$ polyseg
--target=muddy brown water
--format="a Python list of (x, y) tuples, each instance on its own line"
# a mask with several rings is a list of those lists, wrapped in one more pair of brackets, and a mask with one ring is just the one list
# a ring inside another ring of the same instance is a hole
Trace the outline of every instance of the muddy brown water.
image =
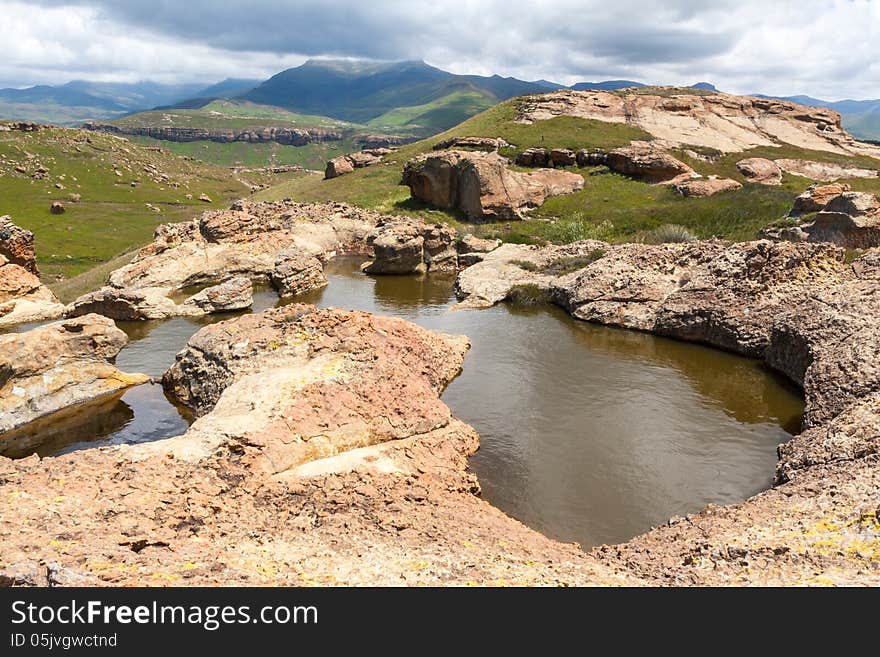
[[(575, 321), (558, 308), (519, 309), (503, 305), (484, 310), (448, 310), (455, 301), (451, 275), (368, 277), (359, 272), (359, 260), (344, 258), (327, 264), (328, 287), (295, 299), (323, 306), (335, 306), (400, 317), (441, 332), (467, 335), (473, 342), (462, 372), (442, 395), (455, 415), (478, 429), (482, 447), (469, 463), (479, 477), (485, 498), (512, 516), (554, 538), (590, 546), (624, 541), (673, 516), (696, 511), (710, 503), (723, 504), (742, 500), (770, 485), (778, 445), (799, 429), (803, 406), (801, 392), (761, 363), (697, 345)], [(182, 433), (191, 421), (189, 414), (166, 398), (160, 386), (146, 384), (103, 402), (50, 418), (0, 440), (10, 456), (23, 456), (33, 451), (46, 455), (103, 445), (154, 440)], [(118, 323), (132, 339), (116, 360), (121, 370), (161, 376), (191, 335), (202, 326), (225, 316), (198, 319), (180, 318), (162, 322)], [(274, 306), (279, 300), (269, 289), (255, 294), (255, 312)]]

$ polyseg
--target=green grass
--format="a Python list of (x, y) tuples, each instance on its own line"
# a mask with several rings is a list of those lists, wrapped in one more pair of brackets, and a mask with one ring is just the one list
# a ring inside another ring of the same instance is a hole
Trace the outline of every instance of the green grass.
[(251, 127), (293, 127), (300, 128), (315, 127), (344, 130), (360, 127), (355, 124), (323, 116), (300, 114), (277, 107), (257, 104), (244, 101), (217, 100), (197, 109), (183, 109), (151, 110), (134, 114), (114, 120), (113, 124), (124, 127), (170, 127), (216, 129), (241, 129)]
[(468, 118), (493, 106), (496, 101), (488, 95), (475, 90), (465, 90), (452, 93), (434, 101), (423, 105), (396, 108), (368, 122), (367, 127), (380, 132), (389, 132), (397, 134), (402, 132), (425, 135), (434, 134), (457, 125)]
[(360, 149), (349, 137), (341, 141), (312, 143), (299, 147), (279, 144), (274, 142), (253, 144), (245, 142), (222, 143), (205, 141), (187, 142), (173, 142), (138, 136), (126, 137), (136, 143), (162, 148), (176, 154), (196, 158), (203, 161), (226, 167), (238, 166), (259, 167), (278, 165), (299, 165), (309, 169), (324, 171), (327, 160)]
[(519, 284), (512, 287), (508, 293), (506, 300), (515, 306), (526, 307), (548, 304), (551, 302), (551, 294), (546, 290), (534, 284), (529, 283), (527, 284)]
[[(11, 215), (15, 223), (35, 233), (38, 264), (45, 281), (73, 277), (149, 241), (156, 226), (161, 223), (186, 220), (211, 207), (226, 207), (231, 199), (247, 195), (250, 189), (234, 178), (229, 170), (142, 147), (114, 136), (71, 129), (54, 128), (31, 133), (0, 131), (0, 213)], [(64, 202), (67, 211), (61, 215), (51, 215), (48, 208), (55, 199)], [(39, 164), (50, 170), (45, 180), (34, 179), (31, 175)], [(147, 166), (168, 177), (157, 182), (158, 176), (145, 172)], [(71, 193), (81, 194), (81, 202), (74, 203), (67, 200)], [(214, 201), (209, 204), (198, 200), (200, 194), (207, 194)], [(27, 169), (24, 174), (15, 171), (17, 165)], [(148, 209), (147, 202), (159, 208), (159, 212)]]
[[(511, 157), (531, 146), (611, 149), (651, 135), (631, 126), (569, 117), (558, 117), (528, 125), (515, 122), (518, 99), (500, 104), (445, 132), (403, 147), (385, 159), (387, 165), (367, 168), (326, 182), (315, 177), (296, 180), (259, 193), (258, 199), (292, 198), (304, 201), (345, 201), (391, 214), (407, 214), (433, 221), (443, 221), (481, 236), (500, 237), (507, 241), (527, 243), (565, 243), (582, 239), (597, 239), (615, 242), (641, 239), (647, 232), (669, 223), (679, 225), (701, 238), (717, 236), (735, 240), (753, 240), (760, 229), (786, 215), (795, 197), (813, 183), (809, 179), (785, 174), (782, 185), (775, 187), (749, 184), (736, 169), (735, 162), (748, 157), (797, 158), (879, 169), (880, 161), (862, 156), (858, 157), (808, 150), (793, 146), (765, 147), (720, 156), (713, 164), (678, 152), (674, 153), (700, 173), (733, 178), (743, 183), (743, 189), (706, 198), (685, 198), (668, 187), (652, 185), (613, 173), (603, 167), (588, 169), (570, 168), (586, 177), (583, 191), (550, 199), (529, 214), (529, 221), (470, 225), (456, 212), (433, 209), (410, 197), (408, 188), (399, 185), (403, 166), (412, 157), (430, 151), (437, 142), (455, 136), (500, 136), (515, 146), (502, 152)], [(855, 190), (880, 193), (880, 179), (858, 179), (847, 181)]]

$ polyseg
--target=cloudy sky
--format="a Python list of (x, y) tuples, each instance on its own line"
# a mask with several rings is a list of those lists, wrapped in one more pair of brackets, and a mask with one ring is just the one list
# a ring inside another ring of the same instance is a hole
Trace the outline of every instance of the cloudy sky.
[(419, 1), (255, 0), (0, 0), (0, 29), (4, 43), (0, 67), (0, 86), (62, 83), (74, 79), (114, 81), (212, 82), (227, 77), (265, 77), (313, 56), (334, 56), (388, 60), (419, 59), (457, 73), (498, 74), (528, 79), (546, 78), (562, 82), (624, 78), (660, 84), (688, 84), (705, 79), (732, 93), (806, 94), (827, 99), (880, 97), (880, 2), (865, 0), (667, 0), (663, 2), (627, 0), (443, 0)]

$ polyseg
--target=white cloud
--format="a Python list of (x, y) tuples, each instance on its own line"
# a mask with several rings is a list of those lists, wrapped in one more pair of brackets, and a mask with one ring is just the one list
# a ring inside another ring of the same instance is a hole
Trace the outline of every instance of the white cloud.
[(567, 83), (583, 80), (625, 78), (665, 84), (682, 84), (704, 79), (732, 92), (804, 93), (825, 98), (880, 97), (880, 4), (866, 0), (742, 0), (736, 3), (689, 0), (670, 2), (583, 0), (434, 0), (430, 3), (389, 0), (372, 3), (342, 1), (252, 0), (224, 3), (205, 0), (39, 0), (28, 4), (0, 0), (7, 45), (0, 67), (0, 80), (19, 83), (60, 82), (75, 78), (110, 80), (210, 81), (226, 77), (263, 77), (319, 54), (386, 59), (420, 59), (454, 72), (511, 75), (526, 79), (547, 78)]

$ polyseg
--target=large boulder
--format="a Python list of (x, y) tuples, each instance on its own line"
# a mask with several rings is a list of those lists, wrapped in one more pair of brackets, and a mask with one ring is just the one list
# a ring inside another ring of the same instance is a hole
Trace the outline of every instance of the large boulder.
[(34, 275), (40, 275), (37, 267), (33, 233), (16, 226), (9, 216), (1, 216), (0, 221), (0, 255), (4, 256), (8, 262), (22, 267)]
[(183, 305), (189, 308), (193, 308), (197, 314), (208, 314), (232, 312), (248, 308), (253, 305), (253, 285), (251, 280), (246, 277), (240, 276), (232, 278), (217, 285), (206, 288), (186, 299)]
[(409, 186), (412, 196), (436, 207), (461, 210), (470, 220), (521, 220), (523, 211), (540, 205), (550, 196), (569, 193), (583, 188), (584, 181), (582, 176), (570, 172), (545, 169), (525, 173), (512, 171), (507, 167), (507, 160), (498, 154), (452, 150), (430, 153), (414, 158), (406, 164), (403, 174), (403, 184)]
[(824, 209), (813, 216), (813, 221), (800, 227), (807, 234), (810, 241), (829, 242), (848, 248), (870, 248), (880, 246), (880, 199), (873, 194), (858, 192), (845, 192), (827, 202)]
[(0, 253), (0, 327), (58, 318), (64, 313), (64, 305), (60, 303), (52, 291), (41, 283), (37, 276), (20, 265), (9, 262), (5, 256)]
[(634, 145), (627, 147), (619, 148), (608, 153), (604, 163), (613, 171), (652, 183), (661, 183), (668, 184), (676, 182), (682, 182), (697, 175), (692, 168), (664, 151), (649, 145)]
[(457, 268), (456, 232), (446, 224), (428, 224), (421, 220), (404, 217), (383, 219), (368, 239), (368, 243), (373, 249), (373, 260), (364, 267), (365, 272), (373, 274), (399, 274), (422, 273), (429, 271), (451, 271)]
[(788, 215), (794, 217), (818, 212), (824, 209), (830, 200), (852, 189), (848, 183), (835, 183), (825, 185), (813, 185), (795, 199), (793, 206)]
[(108, 318), (92, 314), (80, 318), (64, 320), (25, 332), (0, 335), (0, 441), (3, 433), (61, 409), (108, 395), (128, 387), (148, 381), (148, 377), (140, 374), (127, 374), (117, 369), (113, 364), (118, 353), (127, 344), (127, 336)]
[(770, 159), (756, 157), (740, 160), (736, 163), (736, 167), (741, 174), (751, 183), (775, 186), (782, 184), (782, 169)]
[(738, 190), (742, 188), (742, 184), (735, 180), (724, 178), (711, 177), (690, 180), (674, 185), (675, 190), (686, 197), (695, 197), (699, 198), (712, 196), (718, 193)]
[(325, 179), (329, 179), (337, 177), (353, 171), (357, 168), (362, 168), (372, 166), (381, 162), (384, 156), (394, 151), (389, 148), (373, 148), (351, 153), (331, 159), (327, 164), (325, 170)]
[(323, 272), (323, 266), (317, 258), (301, 250), (295, 248), (279, 252), (271, 276), (272, 283), (281, 297), (293, 297), (326, 286), (327, 280)]

